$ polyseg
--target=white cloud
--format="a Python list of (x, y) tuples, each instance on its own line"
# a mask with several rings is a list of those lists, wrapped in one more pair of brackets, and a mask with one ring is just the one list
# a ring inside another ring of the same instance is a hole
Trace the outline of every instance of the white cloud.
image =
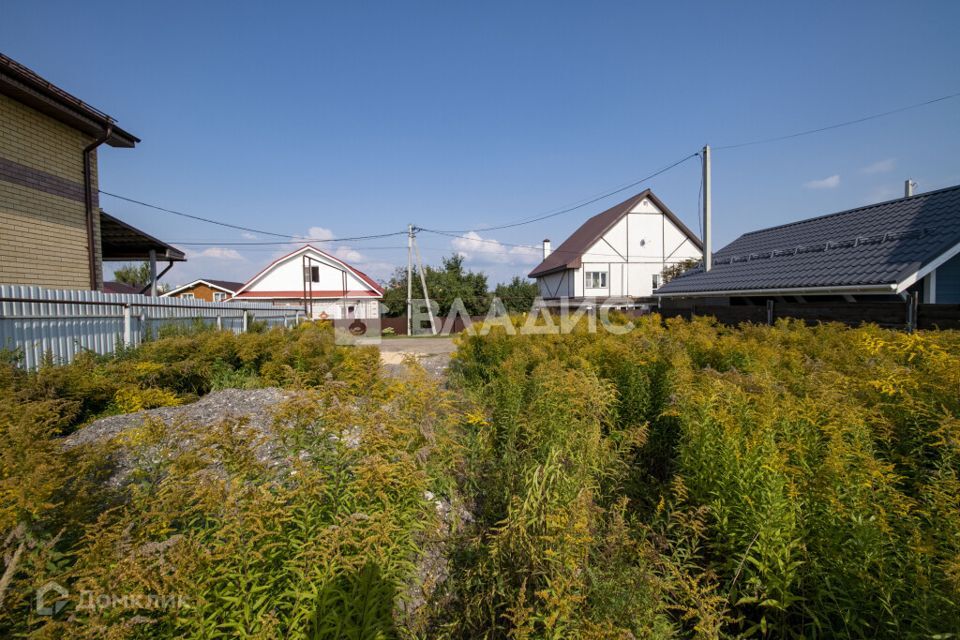
[(540, 261), (542, 254), (542, 250), (538, 248), (522, 246), (508, 246), (496, 240), (486, 239), (472, 230), (462, 237), (454, 238), (451, 243), (456, 252), (468, 262), (484, 264), (534, 264)]
[(244, 261), (247, 259), (234, 249), (219, 247), (210, 247), (198, 252), (188, 252), (188, 259), (204, 258), (208, 258), (220, 260), (227, 260), (232, 261), (237, 260)]
[(361, 263), (366, 262), (366, 257), (358, 251), (348, 246), (344, 245), (343, 246), (339, 246), (332, 250), (332, 254), (336, 257), (348, 263)]
[(882, 160), (875, 162), (860, 169), (860, 173), (869, 175), (889, 172), (894, 170), (896, 166), (895, 158), (890, 158), (888, 159)]
[(332, 230), (317, 226), (308, 228), (306, 235), (299, 237), (304, 241), (310, 240), (315, 241), (325, 241), (334, 239), (335, 236)]
[(830, 189), (838, 187), (840, 183), (840, 174), (835, 174), (822, 179), (809, 181), (803, 184), (805, 188), (812, 189)]
[[(249, 278), (260, 267), (235, 249), (230, 248), (213, 246), (200, 250), (186, 250), (187, 262), (175, 263), (174, 267), (168, 274), (161, 278), (162, 282), (175, 286), (182, 285), (199, 278), (229, 280), (242, 282)], [(259, 257), (254, 257), (254, 261), (259, 261)]]
[(253, 233), (244, 231), (245, 232), (241, 232), (242, 237), (249, 240), (254, 240), (259, 239), (257, 235)]
[(392, 274), (397, 265), (393, 263), (378, 261), (373, 261), (364, 263), (351, 265), (365, 273), (376, 280), (383, 282), (387, 281)]

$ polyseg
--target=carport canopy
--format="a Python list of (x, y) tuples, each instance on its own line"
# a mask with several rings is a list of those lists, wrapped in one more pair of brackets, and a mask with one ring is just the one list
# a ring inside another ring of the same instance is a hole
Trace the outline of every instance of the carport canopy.
[(173, 262), (187, 261), (184, 252), (120, 220), (101, 210), (100, 215), (100, 232), (103, 261), (147, 261), (151, 259), (151, 250), (155, 259)]

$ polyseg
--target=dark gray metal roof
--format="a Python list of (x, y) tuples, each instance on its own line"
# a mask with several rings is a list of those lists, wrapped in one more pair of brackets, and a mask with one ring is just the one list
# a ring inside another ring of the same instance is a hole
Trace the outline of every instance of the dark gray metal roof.
[(837, 290), (891, 290), (960, 242), (960, 185), (939, 190), (761, 230), (747, 233), (714, 254), (712, 269), (707, 273), (698, 267), (662, 286), (655, 294), (666, 296), (722, 294), (810, 289)]

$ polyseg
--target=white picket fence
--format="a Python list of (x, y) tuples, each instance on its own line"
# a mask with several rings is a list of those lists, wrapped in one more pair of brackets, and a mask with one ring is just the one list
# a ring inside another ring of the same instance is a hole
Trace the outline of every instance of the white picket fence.
[(57, 290), (31, 286), (0, 285), (0, 349), (17, 350), (22, 354), (22, 364), (29, 369), (36, 369), (46, 353), (51, 353), (55, 363), (69, 363), (79, 351), (89, 350), (101, 354), (113, 353), (120, 345), (134, 346), (156, 335), (162, 326), (177, 325), (189, 326), (197, 321), (237, 333), (246, 331), (250, 322), (261, 321), (271, 326), (294, 326), (303, 316), (303, 309), (276, 306), (264, 303), (230, 302), (214, 303), (178, 298), (155, 298), (133, 294), (107, 294), (91, 291)]

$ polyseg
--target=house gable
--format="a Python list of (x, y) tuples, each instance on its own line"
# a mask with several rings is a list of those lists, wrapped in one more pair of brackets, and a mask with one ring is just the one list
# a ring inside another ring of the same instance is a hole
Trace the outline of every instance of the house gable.
[(233, 296), (243, 283), (221, 281), (205, 279), (199, 279), (171, 290), (161, 295), (161, 297), (179, 297), (186, 293), (202, 291), (204, 296), (197, 295), (198, 298), (212, 300), (214, 291), (227, 294), (228, 296)]
[(332, 298), (353, 297), (380, 298), (383, 294), (382, 288), (368, 276), (334, 257), (309, 245), (307, 245), (274, 261), (240, 288), (235, 297), (240, 298), (260, 297), (279, 298), (302, 298), (304, 294), (304, 266), (311, 269), (311, 281), (309, 285), (313, 298)]
[[(700, 259), (702, 251), (699, 239), (650, 191), (646, 191), (589, 220), (556, 250), (557, 258), (552, 253), (530, 276), (538, 278), (541, 296), (548, 298), (565, 297), (650, 297), (659, 282), (659, 277), (665, 266), (687, 259)], [(574, 255), (569, 254), (576, 245), (582, 248)]]
[[(578, 269), (586, 262), (629, 262), (631, 255), (643, 257), (646, 252), (654, 256), (652, 248), (646, 251), (639, 250), (655, 237), (652, 229), (648, 230), (648, 238), (643, 245), (632, 246), (639, 229), (629, 229), (631, 223), (642, 224), (648, 221), (640, 219), (646, 216), (669, 221), (669, 226), (664, 222), (659, 222), (660, 234), (659, 244), (664, 246), (665, 230), (669, 228), (671, 237), (677, 232), (699, 252), (703, 250), (699, 238), (648, 188), (642, 192), (587, 220), (528, 275), (534, 278), (565, 269)], [(662, 257), (671, 251), (661, 252)]]

